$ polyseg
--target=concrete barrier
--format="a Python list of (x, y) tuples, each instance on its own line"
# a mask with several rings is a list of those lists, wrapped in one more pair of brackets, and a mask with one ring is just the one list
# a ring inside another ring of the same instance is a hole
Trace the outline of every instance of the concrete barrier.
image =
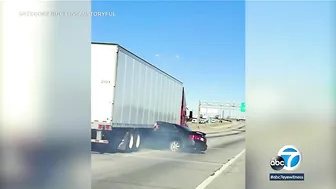
[(210, 132), (214, 131), (230, 129), (232, 127), (233, 127), (238, 124), (243, 123), (241, 122), (226, 122), (224, 123), (218, 123), (200, 124), (188, 124), (189, 128), (192, 130), (206, 132)]

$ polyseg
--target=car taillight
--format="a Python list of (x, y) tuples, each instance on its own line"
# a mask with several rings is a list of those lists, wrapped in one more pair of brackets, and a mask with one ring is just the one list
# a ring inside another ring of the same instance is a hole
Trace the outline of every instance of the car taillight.
[(189, 135), (190, 138), (194, 140), (203, 140), (201, 141), (205, 140), (201, 137), (197, 135)]

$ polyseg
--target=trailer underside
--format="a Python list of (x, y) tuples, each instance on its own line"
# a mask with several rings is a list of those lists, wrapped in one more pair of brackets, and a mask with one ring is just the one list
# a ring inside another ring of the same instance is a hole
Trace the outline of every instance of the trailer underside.
[(91, 129), (91, 150), (101, 153), (105, 153), (126, 152), (133, 152), (137, 151), (141, 149), (143, 143), (150, 134), (153, 129), (145, 128), (112, 128), (111, 130), (107, 130), (103, 129), (104, 130)]

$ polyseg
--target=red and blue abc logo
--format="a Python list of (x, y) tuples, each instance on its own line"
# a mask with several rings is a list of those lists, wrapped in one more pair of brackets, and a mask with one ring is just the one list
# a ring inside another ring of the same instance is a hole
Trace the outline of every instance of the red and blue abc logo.
[(283, 170), (290, 171), (296, 170), (299, 166), (302, 160), (302, 155), (300, 151), (295, 146), (291, 145), (286, 145), (279, 150), (278, 155), (272, 158), (270, 162), (270, 165), (273, 170), (275, 170), (279, 171), (283, 169)]

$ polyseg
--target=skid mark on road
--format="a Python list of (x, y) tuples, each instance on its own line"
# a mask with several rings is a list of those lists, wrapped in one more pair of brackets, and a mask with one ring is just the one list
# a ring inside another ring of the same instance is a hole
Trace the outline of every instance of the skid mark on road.
[[(168, 187), (152, 185), (142, 184), (127, 182), (113, 181), (112, 182), (108, 180), (103, 180), (100, 182), (102, 182), (101, 184), (107, 183), (108, 184), (108, 188), (119, 188), (117, 187), (112, 186), (115, 185), (119, 185), (128, 186), (127, 188), (131, 188), (129, 186), (133, 186), (132, 188), (137, 189), (141, 188), (152, 189), (178, 189), (176, 188)], [(121, 188), (123, 188), (122, 186)]]
[(152, 154), (160, 152), (159, 150), (147, 150), (149, 151), (145, 150), (147, 151), (134, 152), (134, 153), (123, 154), (124, 157), (131, 157), (143, 155), (148, 154)]
[[(194, 188), (212, 174), (226, 163), (236, 154), (244, 148), (244, 136), (229, 136), (221, 138), (210, 139), (209, 148), (205, 154), (183, 153), (176, 153), (165, 150), (143, 149), (141, 151), (128, 154), (123, 153), (115, 154), (111, 154), (101, 159), (93, 158), (98, 162), (93, 162), (93, 188), (107, 189), (111, 188), (128, 189), (178, 188)], [(186, 175), (192, 176), (192, 180), (184, 179), (179, 179), (188, 176)], [(214, 150), (210, 148), (214, 146)]]
[(201, 161), (187, 160), (180, 159), (174, 158), (157, 157), (141, 156), (136, 156), (136, 158), (142, 158), (147, 159), (160, 160), (174, 162), (188, 163), (203, 164), (215, 165), (219, 166), (217, 165), (223, 165), (220, 163), (204, 161)]

